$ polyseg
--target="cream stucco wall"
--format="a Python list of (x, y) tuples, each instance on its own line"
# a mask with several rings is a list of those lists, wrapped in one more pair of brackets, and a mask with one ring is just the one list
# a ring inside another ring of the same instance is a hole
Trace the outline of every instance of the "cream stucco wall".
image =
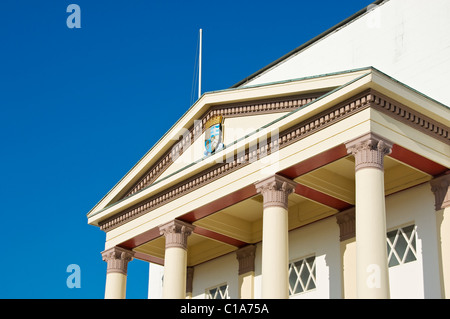
[(396, 79), (445, 104), (450, 106), (450, 91), (445, 88), (445, 79), (450, 76), (450, 36), (448, 32), (450, 28), (450, 0), (434, 0), (430, 1), (416, 0), (390, 0), (350, 23), (344, 27), (337, 30), (243, 85), (248, 86), (346, 70), (369, 66), (372, 66), (388, 74)]
[(194, 268), (193, 288), (192, 297), (194, 299), (206, 299), (205, 289), (216, 286), (224, 283), (228, 284), (228, 292), (231, 299), (238, 299), (238, 263), (235, 253), (230, 253), (222, 257), (215, 259), (205, 263), (203, 263)]
[[(224, 132), (224, 144), (227, 145), (247, 135), (252, 133), (261, 128), (265, 125), (281, 117), (290, 112), (279, 112), (281, 113), (276, 113), (257, 115), (242, 117), (226, 118), (224, 122), (225, 129)], [(271, 134), (268, 131), (267, 134)]]
[(316, 258), (316, 289), (295, 295), (290, 297), (293, 299), (309, 299), (313, 298), (328, 299), (341, 298), (340, 260), (339, 229), (334, 216), (333, 216), (290, 232), (289, 239), (290, 261), (293, 261), (314, 255)]
[(423, 184), (387, 197), (386, 202), (387, 217), (386, 222), (388, 231), (394, 229), (412, 224), (415, 224), (417, 228), (416, 248), (418, 253), (416, 261), (389, 268), (391, 298), (441, 298), (440, 286), (436, 229), (436, 220), (434, 206), (434, 196), (428, 183)]

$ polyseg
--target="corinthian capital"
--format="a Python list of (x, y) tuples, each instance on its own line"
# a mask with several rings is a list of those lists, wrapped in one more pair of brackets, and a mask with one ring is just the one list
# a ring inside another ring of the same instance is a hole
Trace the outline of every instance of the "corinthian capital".
[(256, 183), (255, 182), (256, 191), (263, 195), (264, 208), (275, 206), (284, 207), (282, 208), (288, 209), (288, 197), (295, 189), (296, 183), (288, 179), (278, 175), (274, 175), (270, 177)]
[(431, 189), (435, 196), (435, 209), (438, 210), (443, 209), (450, 206), (450, 171), (447, 171), (445, 174), (430, 181)]
[(166, 248), (177, 247), (185, 249), (187, 248), (187, 240), (188, 236), (192, 233), (195, 227), (192, 225), (179, 220), (174, 220), (160, 226), (159, 228), (160, 234), (165, 236), (166, 244)]
[(254, 245), (248, 245), (236, 251), (236, 256), (239, 264), (239, 268), (238, 273), (240, 275), (255, 270), (255, 256), (256, 246)]
[(347, 152), (353, 154), (355, 158), (355, 172), (362, 168), (376, 168), (384, 171), (384, 156), (390, 154), (392, 150), (393, 143), (383, 138), (376, 134), (372, 133), (367, 134), (346, 143)]
[(127, 274), (127, 268), (128, 262), (132, 260), (135, 252), (119, 247), (115, 247), (111, 248), (102, 252), (102, 259), (107, 262), (107, 273), (115, 273), (113, 272), (121, 273), (125, 275)]

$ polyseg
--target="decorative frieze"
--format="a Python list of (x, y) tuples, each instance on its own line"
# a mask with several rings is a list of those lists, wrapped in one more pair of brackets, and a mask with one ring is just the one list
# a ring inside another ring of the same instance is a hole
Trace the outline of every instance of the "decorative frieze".
[(255, 256), (256, 246), (254, 245), (248, 245), (236, 251), (236, 257), (239, 263), (239, 267), (238, 274), (241, 275), (255, 270)]
[(149, 185), (159, 177), (173, 162), (172, 157), (172, 152), (168, 151), (158, 160), (158, 162), (154, 165), (146, 172), (144, 176), (124, 197), (124, 198), (134, 194), (138, 192), (144, 188)]
[(117, 227), (126, 222), (143, 215), (161, 206), (170, 201), (187, 194), (205, 185), (219, 177), (221, 177), (232, 172), (241, 167), (245, 161), (245, 154), (243, 154), (244, 158), (240, 158), (236, 157), (225, 164), (218, 164), (206, 170), (187, 179), (181, 183), (145, 200), (130, 208), (99, 223), (101, 230), (108, 231)]
[(257, 193), (261, 193), (263, 196), (263, 201), (264, 209), (275, 206), (285, 208), (287, 211), (288, 207), (288, 196), (295, 191), (296, 183), (284, 177), (278, 175), (274, 175), (270, 177), (256, 183), (255, 184), (256, 189)]
[(430, 181), (431, 189), (435, 196), (435, 209), (436, 211), (450, 206), (450, 171), (448, 171), (443, 175), (438, 177)]
[(225, 105), (221, 105), (212, 107), (205, 116), (207, 121), (210, 117), (220, 115), (226, 117), (233, 117), (253, 115), (291, 111), (307, 104), (313, 101), (320, 96), (327, 92), (318, 92), (320, 93), (307, 94), (285, 97), (273, 98), (262, 100), (247, 102), (241, 102)]
[(346, 143), (347, 150), (349, 154), (353, 154), (355, 158), (355, 172), (363, 168), (376, 168), (384, 171), (384, 156), (390, 154), (392, 150), (393, 143), (387, 140), (376, 134), (372, 133), (368, 133), (351, 141)]
[(348, 239), (356, 237), (355, 236), (355, 210), (356, 209), (352, 208), (351, 209), (341, 212), (337, 213), (335, 216), (340, 229), (340, 240), (341, 242)]
[(430, 118), (386, 96), (376, 91), (371, 90), (371, 97), (370, 99), (371, 107), (382, 112), (387, 115), (394, 118), (399, 121), (439, 140), (447, 144), (450, 142), (450, 138), (449, 127)]
[(127, 275), (127, 268), (128, 262), (132, 260), (134, 255), (134, 251), (131, 251), (117, 246), (112, 248), (111, 248), (102, 252), (102, 259), (107, 262), (107, 273), (119, 273)]
[(165, 245), (166, 249), (169, 248), (176, 247), (186, 249), (187, 247), (187, 241), (188, 237), (193, 231), (195, 227), (192, 225), (179, 220), (173, 220), (159, 227), (160, 231), (160, 234), (165, 236)]
[(207, 126), (206, 123), (212, 118), (219, 116), (226, 118), (243, 116), (264, 114), (282, 112), (288, 112), (299, 108), (313, 101), (318, 97), (326, 93), (325, 91), (312, 94), (305, 94), (287, 97), (275, 98), (256, 101), (214, 106), (201, 116), (199, 120), (186, 131), (176, 144), (157, 161), (132, 188), (123, 198), (133, 195), (149, 185), (159, 177), (171, 163), (187, 149), (204, 131)]

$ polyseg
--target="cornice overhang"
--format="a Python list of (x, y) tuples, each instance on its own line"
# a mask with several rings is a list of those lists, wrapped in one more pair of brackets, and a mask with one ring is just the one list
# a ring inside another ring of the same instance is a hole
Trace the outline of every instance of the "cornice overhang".
[[(174, 126), (129, 172), (103, 199), (88, 215), (88, 223), (97, 226), (103, 221), (127, 209), (131, 208), (141, 202), (199, 173), (209, 169), (213, 169), (216, 163), (224, 162), (228, 158), (235, 155), (235, 151), (255, 143), (270, 130), (285, 131), (331, 107), (348, 99), (368, 89), (375, 88), (387, 95), (394, 95), (404, 103), (421, 113), (426, 113), (431, 118), (448, 126), (448, 108), (400, 83), (373, 68), (365, 68), (357, 71), (298, 80), (257, 87), (223, 91), (204, 94), (201, 98)], [(260, 129), (234, 142), (232, 147), (227, 147), (220, 152), (192, 163), (180, 170), (158, 181), (130, 196), (118, 201), (112, 200), (139, 177), (139, 172), (145, 171), (155, 158), (173, 144), (169, 143), (179, 130), (193, 122), (196, 116), (203, 112), (208, 108), (217, 104), (256, 99), (263, 97), (286, 96), (330, 87), (344, 81), (348, 81), (301, 108), (284, 115)]]

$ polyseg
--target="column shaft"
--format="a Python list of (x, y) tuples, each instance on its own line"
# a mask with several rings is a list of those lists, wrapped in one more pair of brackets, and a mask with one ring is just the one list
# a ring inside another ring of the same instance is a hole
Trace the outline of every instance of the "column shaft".
[(289, 297), (288, 266), (289, 259), (288, 250), (288, 195), (294, 191), (296, 183), (280, 176), (275, 175), (255, 184), (257, 191), (263, 195), (264, 202), (263, 221), (262, 258), (262, 298), (275, 298), (280, 299)]
[(166, 244), (164, 262), (164, 273), (163, 294), (163, 298), (168, 299), (182, 299), (186, 298), (186, 278), (187, 256), (187, 239), (194, 229), (193, 225), (177, 220), (172, 221), (160, 226), (160, 233), (165, 236)]
[(187, 255), (186, 250), (181, 248), (174, 247), (166, 249), (165, 253), (164, 272), (163, 298), (174, 299), (181, 299), (185, 298), (186, 294), (186, 277)]
[(347, 151), (355, 156), (355, 190), (356, 220), (355, 224), (356, 232), (356, 281), (358, 298), (390, 298), (387, 258), (385, 197), (384, 184), (384, 156), (390, 153), (392, 148), (392, 143), (373, 133), (370, 133), (346, 143)]
[(105, 291), (105, 299), (125, 299), (126, 297), (126, 286), (127, 276), (123, 274), (119, 273), (109, 273), (107, 275)]
[(103, 260), (107, 262), (107, 272), (105, 292), (105, 299), (124, 299), (126, 296), (126, 291), (127, 269), (128, 262), (132, 260), (134, 255), (133, 251), (128, 250), (118, 247), (113, 247), (113, 248), (106, 250), (102, 253)]
[(279, 207), (270, 207), (264, 209), (263, 218), (263, 230), (262, 269), (262, 298), (288, 298), (289, 291), (288, 280), (288, 264), (289, 260), (288, 251), (288, 213), (286, 209)]
[(377, 169), (370, 168), (366, 168), (356, 172), (355, 180), (356, 188), (356, 255), (357, 259), (356, 263), (357, 275), (357, 293), (359, 298), (389, 298), (389, 284), (387, 260), (386, 228), (385, 211), (384, 179), (383, 172)]

